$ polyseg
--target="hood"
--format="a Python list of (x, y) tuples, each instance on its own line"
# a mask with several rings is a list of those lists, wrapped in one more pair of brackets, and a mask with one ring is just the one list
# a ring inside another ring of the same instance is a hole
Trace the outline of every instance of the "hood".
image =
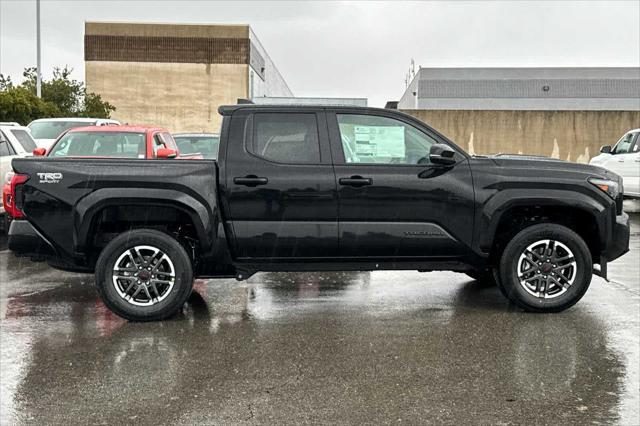
[(510, 154), (498, 154), (494, 155), (483, 156), (494, 162), (497, 166), (507, 168), (535, 170), (542, 172), (546, 171), (553, 172), (554, 175), (563, 172), (588, 175), (595, 177), (605, 178), (617, 181), (621, 181), (620, 176), (602, 167), (592, 164), (577, 163), (543, 156), (528, 155)]

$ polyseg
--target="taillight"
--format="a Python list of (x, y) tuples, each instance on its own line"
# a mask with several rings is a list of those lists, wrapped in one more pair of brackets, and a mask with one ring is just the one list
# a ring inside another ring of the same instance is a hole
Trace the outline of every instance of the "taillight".
[(24, 217), (24, 214), (17, 205), (17, 191), (19, 186), (23, 184), (29, 179), (29, 175), (19, 174), (14, 174), (11, 178), (10, 183), (8, 183), (9, 189), (6, 193), (3, 187), (3, 201), (5, 212), (14, 218), (20, 218)]

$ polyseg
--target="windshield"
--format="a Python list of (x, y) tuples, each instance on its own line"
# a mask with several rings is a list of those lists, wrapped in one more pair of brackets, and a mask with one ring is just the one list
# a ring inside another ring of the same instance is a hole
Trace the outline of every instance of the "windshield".
[(89, 122), (69, 121), (40, 121), (30, 123), (28, 126), (34, 139), (55, 139), (63, 132), (68, 129), (78, 127), (88, 126), (94, 124)]
[(77, 156), (100, 157), (127, 158), (146, 158), (146, 146), (144, 133), (125, 132), (93, 132), (72, 132), (65, 135), (53, 146), (48, 156), (53, 157), (68, 157)]
[(198, 136), (176, 135), (174, 138), (181, 155), (196, 154), (201, 154), (206, 159), (217, 159), (219, 144), (219, 136), (215, 135)]

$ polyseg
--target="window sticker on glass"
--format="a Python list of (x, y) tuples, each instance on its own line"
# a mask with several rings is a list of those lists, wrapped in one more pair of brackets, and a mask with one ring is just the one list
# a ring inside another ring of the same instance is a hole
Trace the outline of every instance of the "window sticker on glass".
[(386, 157), (393, 158), (405, 158), (405, 142), (404, 127), (400, 126), (355, 126), (354, 130), (355, 140), (355, 151), (358, 156)]

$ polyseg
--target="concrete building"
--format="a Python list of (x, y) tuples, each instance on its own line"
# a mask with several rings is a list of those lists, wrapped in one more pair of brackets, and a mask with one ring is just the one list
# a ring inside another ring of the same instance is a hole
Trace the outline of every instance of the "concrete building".
[(220, 104), (235, 104), (238, 98), (267, 97), (289, 97), (293, 95), (286, 82), (249, 25), (187, 25), (98, 22), (85, 22), (85, 79), (88, 90), (99, 94), (118, 108), (113, 115), (124, 122), (165, 126), (175, 132), (200, 131), (219, 131), (221, 118), (216, 110)]
[(586, 162), (597, 153), (600, 146), (614, 143), (628, 130), (640, 126), (640, 68), (420, 68), (398, 103), (398, 108), (422, 119), (471, 152), (480, 154), (501, 152), (546, 155), (573, 161)]

